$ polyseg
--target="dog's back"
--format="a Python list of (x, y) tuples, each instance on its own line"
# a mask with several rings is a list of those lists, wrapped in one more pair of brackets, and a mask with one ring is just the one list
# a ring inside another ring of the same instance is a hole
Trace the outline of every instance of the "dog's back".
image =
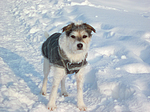
[(59, 43), (58, 45), (59, 35), (60, 37), (61, 33), (55, 33), (50, 36), (49, 35), (46, 31), (44, 34), (47, 39), (46, 40), (43, 44), (42, 47), (42, 54), (45, 58), (49, 59), (50, 63), (57, 64), (55, 63), (60, 63), (61, 60), (59, 54), (58, 56), (59, 52), (58, 54)]

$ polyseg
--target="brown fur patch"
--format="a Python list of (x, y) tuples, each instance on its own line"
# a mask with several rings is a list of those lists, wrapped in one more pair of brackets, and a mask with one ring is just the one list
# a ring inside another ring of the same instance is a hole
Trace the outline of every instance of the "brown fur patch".
[(93, 27), (86, 23), (82, 23), (81, 25), (76, 25), (73, 23), (70, 24), (62, 28), (62, 32), (66, 32), (66, 35), (69, 36), (72, 31), (80, 31), (85, 30), (88, 34), (90, 38), (91, 34), (92, 30), (95, 34), (96, 32), (96, 31)]
[(89, 30), (94, 31), (92, 32), (96, 33), (96, 31), (93, 27), (86, 23), (83, 23), (83, 26), (84, 24), (87, 28)]
[(72, 23), (62, 28), (63, 32), (66, 31), (70, 31), (74, 25), (74, 23)]

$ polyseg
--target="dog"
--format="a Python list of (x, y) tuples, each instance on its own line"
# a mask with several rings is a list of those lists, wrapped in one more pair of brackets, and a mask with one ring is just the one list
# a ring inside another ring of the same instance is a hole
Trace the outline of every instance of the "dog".
[[(83, 77), (85, 69), (85, 67), (87, 64), (86, 58), (87, 58), (89, 48), (92, 35), (92, 31), (96, 34), (96, 30), (90, 25), (86, 23), (80, 22), (74, 22), (76, 23), (71, 23), (66, 26), (62, 28), (62, 33), (55, 33), (49, 37), (48, 33), (45, 33), (45, 37), (48, 39), (42, 44), (42, 54), (44, 57), (43, 71), (44, 75), (43, 83), (42, 87), (41, 92), (42, 95), (46, 95), (46, 89), (48, 77), (49, 72), (53, 74), (53, 83), (49, 99), (49, 104), (48, 102), (47, 108), (51, 111), (55, 110), (56, 106), (55, 102), (56, 100), (58, 87), (61, 81), (61, 94), (65, 97), (69, 96), (68, 95), (68, 94), (65, 87), (65, 79), (67, 75), (67, 74), (71, 74), (75, 73), (77, 84), (77, 107), (82, 111), (86, 111), (87, 108), (83, 100), (83, 92), (82, 88), (83, 84)], [(49, 71), (51, 70), (52, 72)]]

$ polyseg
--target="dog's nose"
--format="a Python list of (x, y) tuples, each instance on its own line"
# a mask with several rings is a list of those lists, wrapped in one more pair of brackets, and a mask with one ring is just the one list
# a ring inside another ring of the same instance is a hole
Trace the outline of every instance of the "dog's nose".
[(83, 48), (83, 44), (82, 43), (78, 43), (80, 44), (77, 44), (78, 49), (81, 50)]

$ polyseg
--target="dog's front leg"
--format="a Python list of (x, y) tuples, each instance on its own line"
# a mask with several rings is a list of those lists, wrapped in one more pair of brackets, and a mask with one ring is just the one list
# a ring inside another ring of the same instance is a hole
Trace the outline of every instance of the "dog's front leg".
[(77, 104), (78, 108), (82, 111), (86, 111), (87, 108), (85, 104), (84, 105), (83, 96), (83, 83), (84, 79), (83, 78), (83, 71), (82, 73), (83, 69), (83, 68), (76, 74), (77, 86)]
[(60, 83), (60, 82), (66, 74), (65, 71), (65, 69), (57, 67), (52, 67), (52, 72), (54, 76), (53, 77), (53, 83), (51, 92), (49, 102), (47, 106), (47, 108), (51, 111), (53, 111), (56, 107), (55, 101), (56, 101), (58, 87)]

